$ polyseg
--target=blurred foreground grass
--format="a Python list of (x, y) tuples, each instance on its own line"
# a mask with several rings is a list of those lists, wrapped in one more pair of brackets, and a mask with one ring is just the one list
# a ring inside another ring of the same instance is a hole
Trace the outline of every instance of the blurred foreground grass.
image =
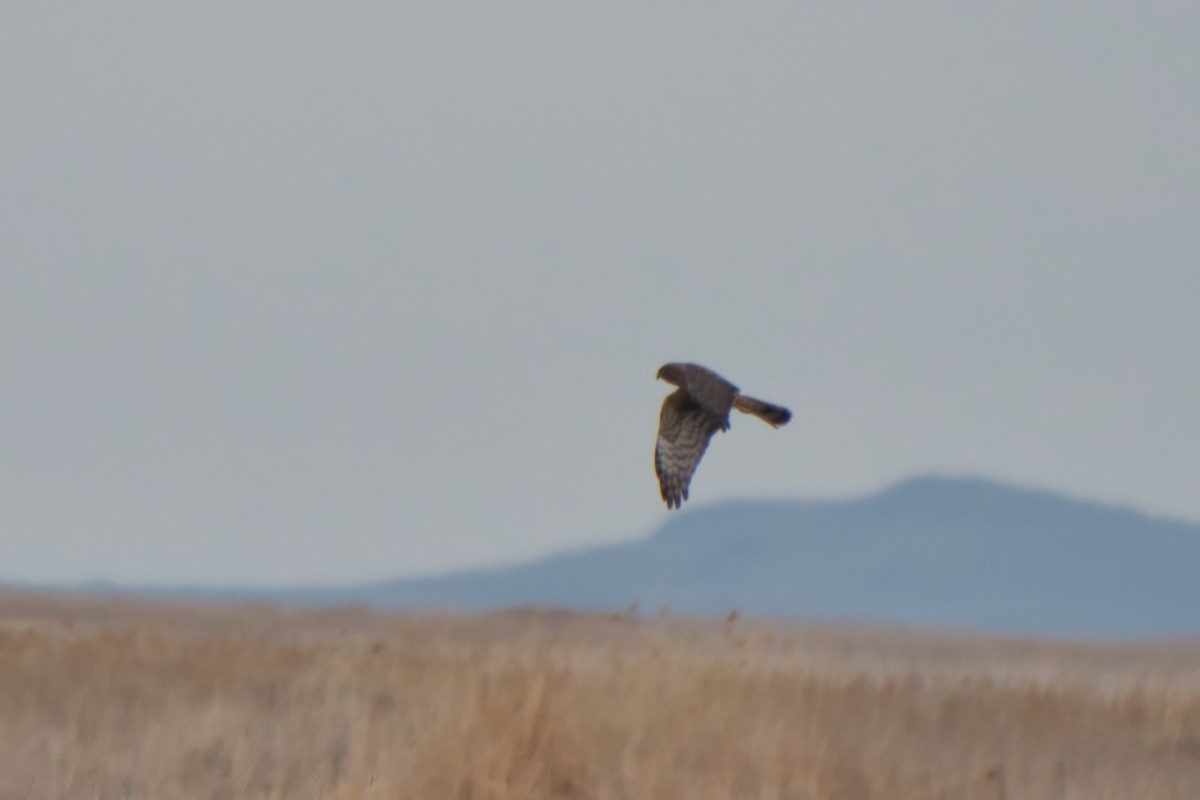
[(755, 800), (1023, 798), (1194, 799), (1200, 796), (1200, 641), (1123, 645), (1061, 643), (879, 628), (633, 618), (530, 609), (484, 615), (390, 614), (351, 609), (293, 612), (262, 606), (190, 606), (0, 592), (0, 798), (497, 798), (751, 798)]

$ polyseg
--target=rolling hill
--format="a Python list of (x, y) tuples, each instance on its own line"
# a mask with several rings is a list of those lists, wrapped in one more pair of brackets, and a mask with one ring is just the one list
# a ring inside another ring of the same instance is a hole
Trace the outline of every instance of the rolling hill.
[(621, 610), (636, 602), (645, 614), (668, 604), (673, 614), (722, 615), (733, 609), (758, 616), (857, 620), (977, 629), (1012, 634), (1131, 637), (1200, 635), (1200, 525), (1152, 517), (1141, 512), (978, 479), (919, 477), (862, 498), (834, 501), (745, 501), (694, 507), (671, 518), (645, 539), (547, 557), (518, 566), (334, 588), (295, 589), (257, 596), (306, 606), (353, 603), (385, 608), (444, 608), (470, 610), (537, 604), (592, 610)]

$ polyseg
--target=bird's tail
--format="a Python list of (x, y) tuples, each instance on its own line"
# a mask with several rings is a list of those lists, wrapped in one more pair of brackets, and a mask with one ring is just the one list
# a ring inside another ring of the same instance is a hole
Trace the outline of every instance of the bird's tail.
[(791, 418), (791, 412), (786, 408), (747, 396), (739, 394), (735, 398), (733, 406), (739, 411), (753, 415), (757, 417), (773, 427), (778, 427), (787, 423)]

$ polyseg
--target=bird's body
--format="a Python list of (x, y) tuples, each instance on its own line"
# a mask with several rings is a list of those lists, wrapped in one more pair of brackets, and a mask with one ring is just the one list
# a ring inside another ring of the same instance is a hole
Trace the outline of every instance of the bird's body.
[(792, 418), (789, 409), (741, 394), (737, 387), (711, 370), (696, 364), (684, 363), (669, 363), (660, 368), (657, 377), (678, 387), (663, 400), (655, 452), (655, 465), (662, 497), (669, 508), (678, 508), (687, 497), (690, 480), (714, 433), (729, 429), (729, 410), (735, 409), (758, 417), (774, 427), (785, 424)]

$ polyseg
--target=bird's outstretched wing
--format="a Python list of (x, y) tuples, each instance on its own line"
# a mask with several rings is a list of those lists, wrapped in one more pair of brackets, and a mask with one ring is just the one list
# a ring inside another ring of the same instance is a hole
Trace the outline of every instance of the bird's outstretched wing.
[(739, 392), (738, 387), (711, 370), (696, 364), (683, 364), (684, 388), (692, 401), (701, 407), (701, 409), (720, 421), (722, 430), (727, 430), (729, 426), (728, 414)]
[(687, 390), (682, 388), (664, 398), (655, 451), (655, 465), (662, 497), (669, 508), (679, 508), (688, 497), (688, 489), (692, 476), (704, 453), (713, 434), (727, 425), (727, 416), (724, 422), (692, 399)]

